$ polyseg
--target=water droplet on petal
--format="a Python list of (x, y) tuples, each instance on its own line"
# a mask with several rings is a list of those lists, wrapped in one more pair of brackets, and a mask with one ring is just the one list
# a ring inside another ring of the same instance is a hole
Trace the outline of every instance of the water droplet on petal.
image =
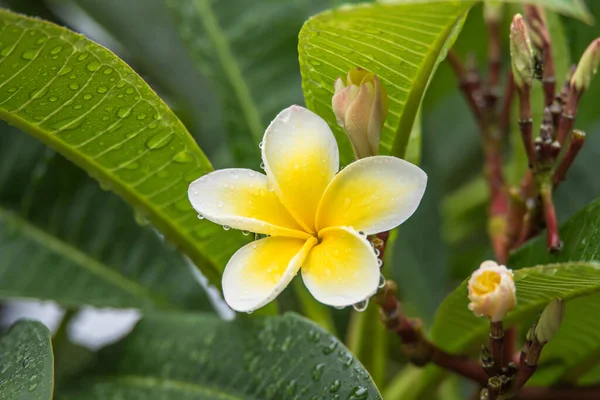
[(352, 305), (355, 311), (356, 310), (358, 312), (362, 312), (366, 310), (368, 306), (369, 301), (367, 299)]
[(377, 259), (377, 263), (378, 267), (382, 267), (383, 263), (384, 262), (380, 259)]
[(198, 214), (198, 216), (197, 216), (199, 220), (201, 220), (205, 218), (202, 214)]
[(227, 225), (223, 225), (223, 229), (227, 231), (231, 229), (231, 227)]
[(383, 288), (386, 284), (386, 279), (384, 275), (382, 274), (381, 273), (378, 286), (379, 288)]
[(261, 161), (260, 168), (264, 170), (265, 168), (265, 164), (262, 162)]
[(242, 231), (242, 234), (245, 236), (247, 236), (251, 233), (248, 231)]

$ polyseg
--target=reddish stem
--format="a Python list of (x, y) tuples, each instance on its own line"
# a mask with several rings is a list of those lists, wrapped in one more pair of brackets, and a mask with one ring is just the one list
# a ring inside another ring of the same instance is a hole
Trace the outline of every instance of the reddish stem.
[(571, 87), (569, 93), (566, 104), (564, 105), (562, 114), (558, 126), (556, 139), (561, 145), (565, 142), (567, 137), (573, 128), (576, 116), (579, 101), (581, 97), (581, 93), (577, 91), (575, 87)]
[(564, 180), (568, 171), (573, 163), (575, 159), (582, 147), (585, 141), (585, 133), (581, 131), (575, 130), (571, 136), (568, 147), (561, 161), (555, 171), (552, 178), (553, 182), (555, 188)]
[(562, 247), (562, 243), (559, 236), (556, 215), (552, 197), (552, 188), (548, 185), (543, 185), (540, 189), (540, 193), (542, 201), (544, 217), (546, 223), (547, 235), (547, 247), (552, 252), (558, 252)]

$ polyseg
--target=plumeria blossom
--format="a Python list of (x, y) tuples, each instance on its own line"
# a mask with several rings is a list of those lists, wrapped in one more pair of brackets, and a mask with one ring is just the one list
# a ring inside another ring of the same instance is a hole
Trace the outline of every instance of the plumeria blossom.
[(468, 308), (474, 312), (477, 316), (486, 316), (490, 318), (492, 322), (498, 322), (503, 320), (507, 312), (513, 309), (516, 305), (516, 289), (512, 270), (503, 265), (499, 265), (492, 260), (483, 262), (477, 270), (472, 275), (468, 282), (468, 296), (470, 301)]
[(262, 144), (262, 158), (266, 175), (247, 169), (223, 169), (203, 176), (190, 185), (188, 194), (194, 209), (208, 220), (227, 227), (268, 235), (239, 249), (228, 262), (222, 278), (222, 284), (225, 300), (235, 311), (250, 312), (270, 302), (285, 288), (299, 271), (307, 288), (318, 301), (331, 306), (342, 307), (365, 301), (377, 291), (380, 275), (378, 259), (366, 236), (392, 229), (403, 222), (414, 213), (424, 193), (427, 177), (420, 168), (398, 158), (386, 156), (368, 157), (355, 162), (339, 172), (339, 157), (337, 143), (327, 123), (314, 113), (300, 106), (291, 106), (281, 112), (267, 128)]

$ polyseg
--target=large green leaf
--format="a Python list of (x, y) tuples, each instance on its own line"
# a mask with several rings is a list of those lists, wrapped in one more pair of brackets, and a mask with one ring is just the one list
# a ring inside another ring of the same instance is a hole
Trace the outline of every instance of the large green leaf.
[(200, 70), (216, 84), (223, 107), (223, 116), (236, 162), (244, 166), (255, 167), (259, 164), (259, 143), (268, 124), (278, 112), (289, 105), (302, 102), (299, 68), (297, 61), (297, 36), (303, 22), (312, 14), (325, 8), (332, 1), (314, 0), (284, 1), (274, 0), (247, 1), (222, 0), (166, 0), (177, 19), (181, 35), (195, 59)]
[(11, 327), (8, 333), (0, 339), (0, 400), (25, 400), (30, 399), (51, 400), (53, 395), (53, 359), (50, 332), (42, 323), (35, 321), (20, 321)]
[(415, 117), (431, 75), (439, 61), (444, 58), (447, 50), (453, 43), (473, 2), (387, 6), (379, 4), (371, 4), (355, 6), (345, 6), (319, 14), (306, 22), (300, 33), (299, 42), (299, 54), (304, 94), (307, 106), (327, 120), (334, 131), (342, 152), (342, 163), (348, 163), (352, 158), (350, 145), (342, 130), (336, 123), (331, 107), (334, 80), (339, 76), (345, 76), (350, 69), (358, 66), (378, 74), (389, 95), (389, 113), (382, 132), (380, 148), (381, 153), (404, 156)]
[(10, 127), (0, 123), (0, 298), (33, 298), (53, 300), (68, 308), (86, 305), (101, 307), (156, 308), (209, 308), (203, 289), (194, 281), (191, 270), (177, 251), (163, 242), (154, 232), (135, 223), (132, 210), (113, 194), (102, 191), (93, 180), (71, 163), (42, 144)]
[(292, 314), (278, 317), (256, 318), (241, 318), (234, 322), (224, 322), (212, 316), (184, 314), (158, 314), (143, 319), (129, 336), (119, 343), (101, 351), (95, 367), (76, 379), (58, 398), (63, 399), (85, 399), (128, 398), (197, 399), (278, 399), (381, 399), (379, 392), (362, 366), (338, 340), (310, 321)]
[(187, 186), (190, 181), (211, 170), (210, 164), (179, 120), (134, 71), (106, 49), (74, 33), (50, 23), (0, 10), (0, 119), (4, 119), (46, 143), (86, 170), (106, 187), (113, 190), (134, 206), (140, 216), (147, 219), (187, 254), (212, 282), (218, 285), (221, 271), (229, 255), (243, 243), (243, 236), (224, 232), (220, 227), (205, 221), (198, 221), (187, 199)]
[(132, 65), (136, 71), (152, 86), (184, 123), (205, 153), (214, 165), (223, 165), (229, 154), (224, 148), (226, 145), (224, 136), (209, 133), (222, 131), (222, 125), (215, 116), (220, 114), (220, 105), (213, 100), (215, 94), (209, 82), (200, 76), (184, 44), (180, 39), (176, 24), (167, 8), (165, 0), (102, 0), (66, 0), (52, 3), (52, 9), (66, 25), (111, 49), (121, 58)]

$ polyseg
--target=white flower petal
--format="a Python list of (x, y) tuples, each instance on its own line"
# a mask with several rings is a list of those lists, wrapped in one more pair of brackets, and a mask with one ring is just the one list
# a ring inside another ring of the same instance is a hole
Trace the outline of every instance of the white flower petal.
[(376, 293), (380, 277), (380, 270), (374, 250), (366, 239), (351, 228), (342, 227), (325, 229), (319, 233), (321, 242), (312, 249), (302, 268), (302, 278), (307, 288), (316, 299), (322, 303), (333, 306), (342, 307), (361, 302)]
[(415, 212), (423, 196), (427, 181), (427, 175), (418, 167), (404, 160), (395, 157), (385, 156), (376, 156), (361, 159), (351, 164), (336, 175), (324, 194), (317, 215), (316, 226), (318, 230), (329, 227), (342, 226), (350, 226), (367, 234), (373, 234), (389, 230), (401, 224)]
[(315, 215), (323, 193), (339, 168), (339, 157), (337, 143), (328, 125), (322, 118), (310, 111), (300, 106), (291, 106), (280, 113), (267, 128), (263, 141), (262, 156), (267, 176), (274, 187), (281, 200), (288, 210), (305, 229), (310, 232), (315, 232)]
[(196, 211), (207, 219), (218, 224), (246, 231), (278, 236), (305, 238), (309, 236), (287, 211), (273, 190), (269, 188), (267, 176), (248, 169), (225, 169), (213, 172), (203, 176), (190, 184), (188, 191), (189, 200)]
[(228, 263), (223, 274), (222, 283), (224, 297), (227, 303), (232, 309), (242, 312), (248, 312), (258, 309), (273, 300), (289, 283), (297, 273), (311, 248), (316, 244), (317, 240), (313, 237), (306, 240), (282, 237), (268, 237), (245, 245), (234, 254)]

